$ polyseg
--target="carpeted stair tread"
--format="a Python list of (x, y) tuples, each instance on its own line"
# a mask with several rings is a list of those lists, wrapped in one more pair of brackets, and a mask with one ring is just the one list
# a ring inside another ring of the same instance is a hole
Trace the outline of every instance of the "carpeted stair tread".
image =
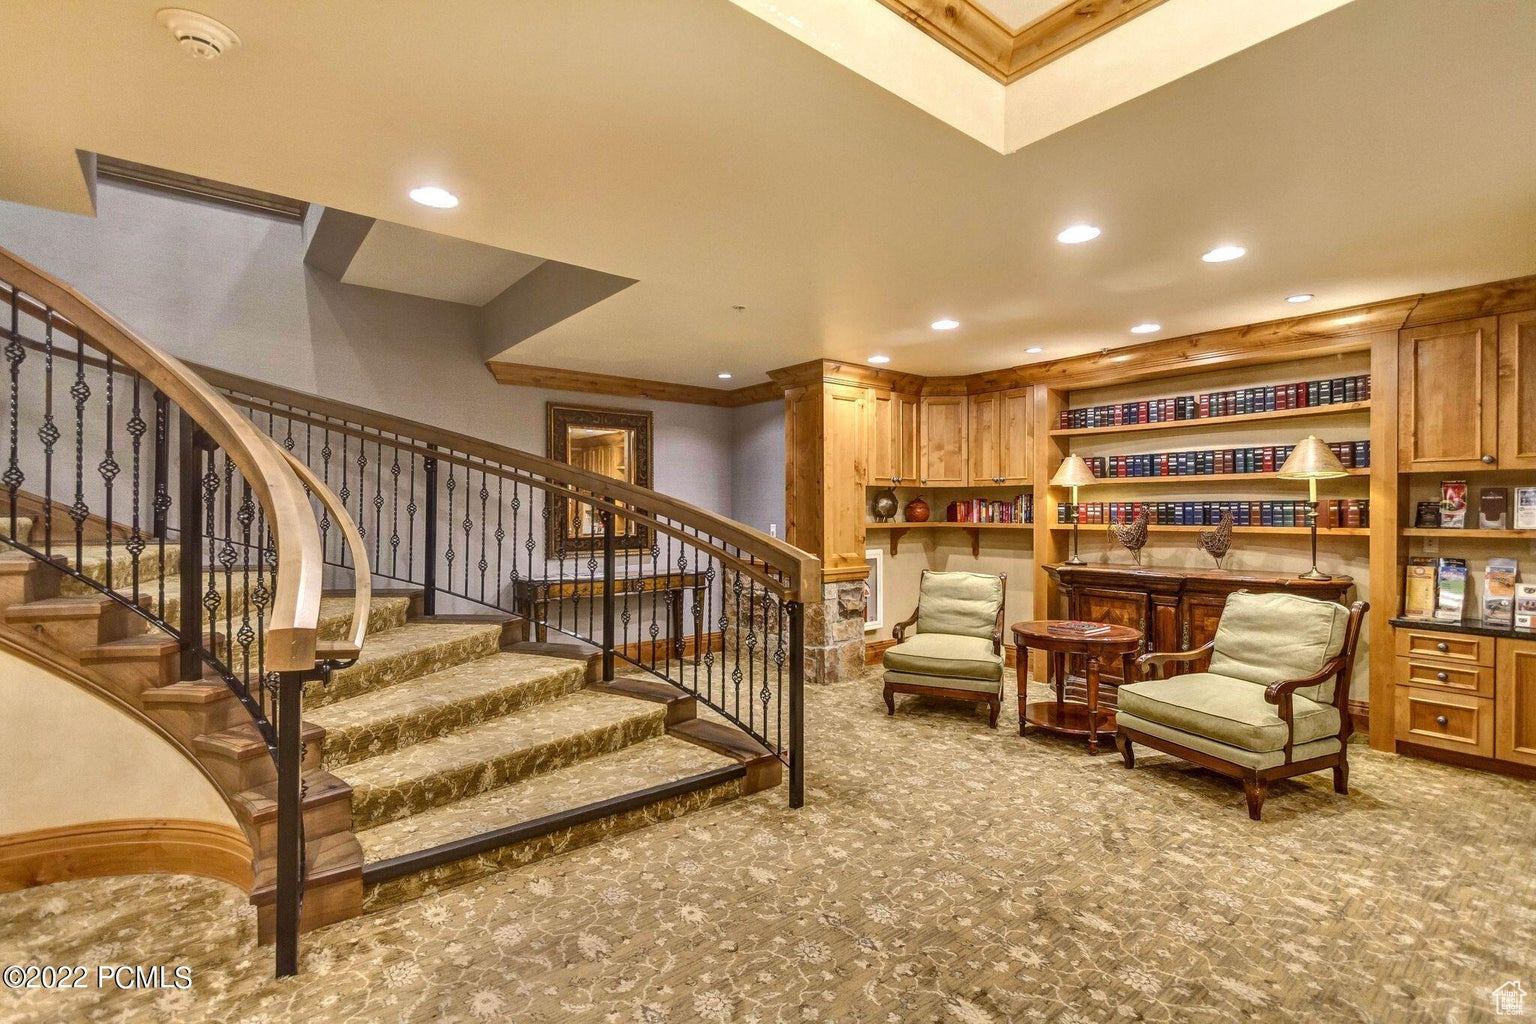
[[(322, 640), (334, 640), (349, 636), (353, 609), (353, 597), (337, 595), (323, 597), (320, 604), (318, 638)], [(371, 637), (386, 630), (400, 627), (406, 623), (411, 599), (407, 596), (395, 595), (375, 595), (370, 598), (370, 611), (367, 635)]]
[(0, 537), (14, 537), (24, 542), (28, 541), (34, 520), (29, 517), (18, 515), (15, 520), (15, 534), (12, 533), (12, 520), (7, 510), (4, 514), (0, 514)]
[[(131, 586), (134, 560), (122, 541), (114, 541), (109, 561), (106, 544), (89, 543), (82, 546), (80, 563), (82, 575), (95, 582), (105, 584), (110, 560), (113, 588), (126, 592)], [(179, 546), (171, 543), (166, 544), (163, 563), (157, 543), (153, 539), (145, 538), (145, 546), (138, 558), (141, 591), (148, 591), (146, 583), (158, 579), (164, 566), (174, 568), (179, 557)], [(76, 554), (73, 536), (54, 534), (52, 556), (63, 559), (63, 564), (71, 568), (75, 566)], [(60, 583), (60, 593), (86, 593), (93, 589), (87, 583), (67, 578)], [(37, 538), (34, 547), (42, 548), (42, 538)]]
[(361, 657), (355, 665), (334, 673), (328, 686), (317, 682), (306, 684), (304, 694), (306, 712), (450, 667), (494, 654), (499, 650), (502, 630), (498, 623), (471, 624), (416, 621), (378, 633), (367, 640)]
[(516, 654), (498, 653), (309, 711), (306, 716), (327, 729), (325, 763), (332, 769), (497, 718), (537, 703), (567, 695), (583, 687), (583, 669), (569, 661)]
[(360, 832), (366, 862), (376, 862), (653, 787), (730, 765), (734, 762), (697, 745), (662, 735), (613, 752), (590, 758)]
[(361, 829), (508, 784), (513, 781), (664, 734), (666, 709), (660, 705), (582, 691), (467, 729), (338, 768), (336, 773), (354, 786), (354, 827)]

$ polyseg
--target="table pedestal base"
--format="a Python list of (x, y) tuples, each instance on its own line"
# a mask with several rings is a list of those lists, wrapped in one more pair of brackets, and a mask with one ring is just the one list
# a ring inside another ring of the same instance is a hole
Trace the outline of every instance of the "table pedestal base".
[[(1075, 702), (1058, 703), (1052, 700), (1026, 704), (1020, 723), (1020, 735), (1025, 735), (1025, 725), (1032, 725), (1047, 731), (1067, 736), (1086, 737), (1090, 735), (1089, 709), (1086, 704)], [(1112, 736), (1116, 731), (1115, 710), (1101, 707), (1097, 713), (1097, 724), (1095, 740), (1100, 736)], [(1090, 747), (1092, 753), (1097, 753), (1097, 743)]]

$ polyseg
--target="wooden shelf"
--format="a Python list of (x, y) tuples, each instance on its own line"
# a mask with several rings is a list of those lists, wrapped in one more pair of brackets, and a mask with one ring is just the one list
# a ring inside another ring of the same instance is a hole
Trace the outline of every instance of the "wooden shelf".
[[(1237, 525), (1233, 527), (1235, 533), (1305, 536), (1310, 534), (1310, 528), (1302, 526), (1286, 527)], [(1368, 537), (1370, 532), (1369, 528), (1319, 528), (1318, 533), (1320, 539), (1331, 537)], [(1214, 531), (1217, 527), (1213, 524), (1208, 526), (1170, 525), (1153, 525), (1148, 526), (1150, 532), (1189, 533), (1200, 531)], [(1054, 524), (1049, 527), (1054, 532), (1071, 532), (1071, 524)], [(1096, 530), (1106, 527), (1104, 523), (1082, 523), (1079, 528), (1086, 530)]]
[[(1092, 486), (1165, 484), (1199, 482), (1250, 482), (1265, 481), (1296, 486), (1299, 482), (1295, 480), (1283, 480), (1271, 472), (1254, 473), (1208, 474), (1187, 474), (1171, 476), (1113, 477), (1097, 478)], [(1346, 469), (1346, 475), (1350, 477), (1369, 477), (1370, 468)]]
[(1536, 530), (1457, 528), (1405, 528), (1400, 533), (1406, 537), (1441, 538), (1451, 539), (1458, 538), (1536, 540)]
[(963, 530), (971, 536), (973, 557), (979, 557), (981, 531), (1009, 531), (1031, 535), (1035, 524), (968, 523), (943, 521), (931, 521), (920, 523), (892, 521), (887, 522), (866, 522), (866, 532), (884, 532), (888, 534), (890, 552), (892, 556), (898, 555), (900, 539), (909, 531), (946, 528)]
[(1048, 434), (1053, 437), (1097, 436), (1167, 430), (1201, 428), (1213, 425), (1225, 425), (1345, 414), (1369, 410), (1372, 402), (1366, 401), (1257, 413), (1207, 417), (1159, 422), (1082, 428), (1051, 429)]

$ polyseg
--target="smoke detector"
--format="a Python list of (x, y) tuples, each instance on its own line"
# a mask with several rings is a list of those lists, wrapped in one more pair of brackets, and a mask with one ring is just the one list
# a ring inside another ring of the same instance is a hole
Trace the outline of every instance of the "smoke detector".
[(157, 12), (156, 19), (159, 24), (167, 28), (185, 53), (195, 59), (212, 60), (239, 47), (240, 39), (229, 27), (203, 14), (179, 8), (166, 8)]

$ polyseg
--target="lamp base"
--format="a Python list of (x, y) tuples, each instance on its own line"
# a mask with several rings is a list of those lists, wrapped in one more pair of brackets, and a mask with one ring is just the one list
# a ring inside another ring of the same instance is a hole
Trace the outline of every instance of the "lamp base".
[(1326, 581), (1331, 580), (1335, 577), (1331, 575), (1320, 571), (1314, 566), (1311, 570), (1297, 575), (1299, 579), (1318, 581)]
[(1060, 564), (1071, 566), (1082, 566), (1087, 564), (1085, 560), (1081, 559), (1078, 555), (1074, 554), (1063, 562)]

